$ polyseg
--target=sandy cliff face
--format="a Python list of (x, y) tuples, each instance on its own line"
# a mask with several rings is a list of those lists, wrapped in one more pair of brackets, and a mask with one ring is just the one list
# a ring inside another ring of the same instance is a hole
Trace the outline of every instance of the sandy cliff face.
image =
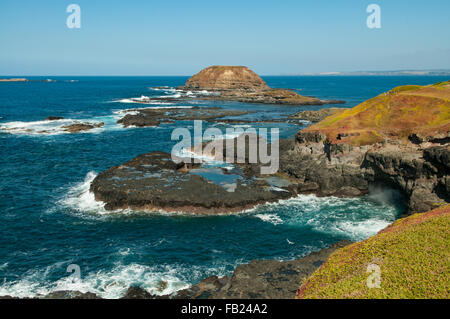
[(254, 72), (247, 67), (243, 66), (212, 66), (204, 69), (190, 78), (186, 83), (184, 87), (186, 89), (224, 90), (246, 90), (255, 91), (268, 90), (269, 88), (265, 82)]

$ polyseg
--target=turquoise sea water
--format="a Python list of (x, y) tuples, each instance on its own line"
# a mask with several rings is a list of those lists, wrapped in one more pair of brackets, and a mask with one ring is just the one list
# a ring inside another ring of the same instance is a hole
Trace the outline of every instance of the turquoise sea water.
[[(159, 294), (169, 293), (212, 275), (229, 275), (237, 265), (256, 259), (292, 259), (322, 248), (342, 239), (360, 240), (372, 235), (396, 219), (403, 210), (402, 202), (394, 192), (377, 189), (367, 196), (355, 199), (319, 198), (309, 195), (260, 206), (237, 215), (204, 217), (128, 211), (111, 213), (104, 210), (88, 191), (90, 181), (101, 171), (152, 150), (169, 151), (175, 142), (170, 140), (171, 131), (177, 127), (192, 127), (193, 123), (185, 121), (154, 128), (123, 128), (115, 123), (124, 109), (143, 106), (130, 103), (129, 98), (144, 96), (176, 95), (175, 90), (151, 90), (156, 86), (175, 87), (184, 83), (187, 77), (53, 77), (54, 82), (42, 82), (43, 78), (34, 78), (30, 83), (0, 83), (0, 295), (30, 296), (66, 289), (95, 292), (105, 297), (118, 298), (131, 285), (139, 285), (151, 292)], [(406, 84), (428, 84), (448, 79), (441, 77), (264, 77), (270, 86), (296, 89), (300, 94), (348, 101), (343, 107), (350, 107), (393, 87)], [(226, 102), (194, 102), (165, 105), (145, 105), (145, 107), (166, 107), (213, 106), (256, 111), (247, 118), (271, 119), (306, 109), (318, 109), (317, 106), (300, 107), (257, 105)], [(86, 133), (76, 134), (63, 133), (58, 127), (73, 120), (102, 121), (106, 126)], [(287, 123), (263, 124), (258, 127), (280, 127), (280, 138), (292, 137), (302, 126)], [(80, 279), (75, 281), (66, 268), (73, 263), (80, 267)], [(42, 121), (48, 116), (63, 116), (66, 121), (47, 123)], [(161, 290), (161, 281), (169, 284)], [(46, 129), (48, 134), (37, 134)], [(222, 129), (229, 125), (219, 124)]]

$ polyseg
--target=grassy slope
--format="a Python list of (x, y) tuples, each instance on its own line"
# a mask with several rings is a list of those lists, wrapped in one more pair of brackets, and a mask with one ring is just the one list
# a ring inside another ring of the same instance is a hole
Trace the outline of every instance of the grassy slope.
[[(450, 81), (446, 81), (427, 86), (418, 86), (412, 85), (397, 87), (388, 92), (366, 101), (342, 113), (333, 115), (316, 124), (309, 127), (305, 131), (320, 131), (326, 134), (329, 140), (333, 142), (343, 142), (355, 145), (364, 145), (382, 141), (387, 138), (406, 139), (412, 132), (430, 136), (450, 130)], [(354, 135), (340, 140), (336, 140), (339, 133), (350, 134)]]
[[(413, 215), (399, 220), (369, 239), (351, 245), (335, 251), (322, 266), (305, 281), (297, 293), (297, 298), (450, 298), (450, 204), (426, 213)], [(366, 271), (369, 263), (374, 263), (380, 266), (381, 272), (381, 288), (368, 288), (366, 283), (369, 275)]]

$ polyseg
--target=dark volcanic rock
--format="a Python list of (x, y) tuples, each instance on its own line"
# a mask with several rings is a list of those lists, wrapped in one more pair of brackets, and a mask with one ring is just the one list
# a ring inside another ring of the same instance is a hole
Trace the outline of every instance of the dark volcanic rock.
[(309, 121), (314, 123), (315, 122), (319, 122), (329, 116), (346, 110), (346, 108), (327, 108), (318, 110), (313, 111), (313, 110), (302, 111), (288, 117), (291, 119), (297, 119)]
[(43, 297), (43, 299), (102, 299), (95, 294), (90, 292), (83, 293), (78, 291), (55, 291)]
[(250, 113), (247, 111), (226, 110), (218, 108), (206, 108), (194, 107), (184, 109), (176, 108), (154, 109), (149, 108), (143, 109), (131, 109), (127, 111), (134, 112), (131, 114), (127, 114), (121, 119), (117, 123), (124, 125), (125, 127), (134, 126), (138, 127), (157, 126), (163, 122), (169, 122), (185, 120), (198, 120), (211, 121), (223, 118), (223, 117), (244, 115)]
[(191, 173), (196, 168), (196, 173), (201, 171), (198, 164), (187, 162), (176, 163), (172, 161), (170, 154), (159, 152), (153, 152), (141, 155), (121, 165), (113, 167), (99, 174), (92, 183), (90, 189), (95, 195), (96, 199), (106, 203), (105, 208), (111, 210), (116, 209), (129, 208), (141, 210), (155, 210), (180, 211), (198, 213), (227, 213), (251, 207), (257, 204), (291, 196), (290, 192), (285, 190), (281, 191), (271, 189), (266, 181), (246, 178), (243, 174), (235, 176), (235, 183), (229, 187), (217, 184), (204, 178), (198, 174)]
[(355, 196), (367, 193), (370, 185), (379, 184), (397, 189), (406, 197), (408, 213), (424, 212), (449, 202), (449, 146), (436, 146), (424, 149), (412, 145), (400, 145), (394, 142), (367, 146), (351, 146), (347, 144), (331, 144), (324, 135), (316, 131), (301, 131), (297, 133), (295, 141), (283, 141), (280, 145), (280, 170), (297, 181), (297, 189), (299, 193), (314, 193), (321, 196)]
[(220, 278), (213, 276), (207, 278), (187, 289), (179, 291), (169, 298), (198, 299), (234, 299), (238, 298), (261, 299), (293, 299), (300, 283), (305, 278), (311, 275), (328, 257), (332, 252), (351, 243), (348, 241), (343, 241), (329, 247), (313, 253), (307, 256), (290, 261), (262, 260), (255, 260), (249, 263), (238, 266), (231, 277), (224, 277)]
[(137, 114), (128, 114), (126, 115), (121, 119), (117, 121), (118, 124), (122, 124), (124, 127), (128, 127), (133, 126), (139, 127), (158, 126), (161, 122), (155, 118), (148, 116), (144, 113), (139, 113)]
[(76, 123), (64, 126), (62, 126), (63, 129), (68, 132), (72, 133), (76, 133), (84, 131), (87, 131), (92, 129), (97, 128), (104, 126), (104, 123), (102, 122), (93, 124), (89, 123)]
[(47, 121), (60, 120), (64, 119), (63, 117), (55, 116), (50, 116), (46, 118)]
[(125, 294), (121, 299), (154, 299), (155, 296), (151, 295), (149, 292), (139, 287), (133, 286), (129, 288)]

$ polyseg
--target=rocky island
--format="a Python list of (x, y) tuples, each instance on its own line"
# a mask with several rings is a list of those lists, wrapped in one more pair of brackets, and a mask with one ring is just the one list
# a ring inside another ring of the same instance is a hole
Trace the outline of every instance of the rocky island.
[(201, 98), (206, 99), (236, 101), (248, 103), (280, 104), (287, 105), (312, 105), (335, 104), (345, 103), (344, 101), (332, 100), (323, 100), (312, 97), (303, 96), (291, 90), (270, 88), (261, 77), (247, 67), (243, 66), (211, 66), (202, 70), (187, 80), (184, 86), (178, 88), (183, 91), (200, 90), (205, 90), (216, 94), (212, 94)]

